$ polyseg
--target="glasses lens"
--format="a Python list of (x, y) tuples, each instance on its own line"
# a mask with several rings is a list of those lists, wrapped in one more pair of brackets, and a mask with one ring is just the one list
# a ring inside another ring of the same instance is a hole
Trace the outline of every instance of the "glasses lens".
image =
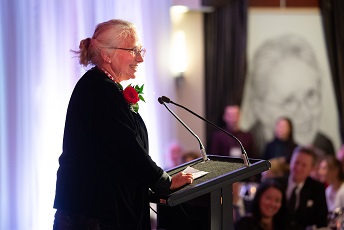
[(143, 58), (146, 52), (146, 49), (144, 48), (142, 48), (136, 53), (139, 54), (140, 54)]

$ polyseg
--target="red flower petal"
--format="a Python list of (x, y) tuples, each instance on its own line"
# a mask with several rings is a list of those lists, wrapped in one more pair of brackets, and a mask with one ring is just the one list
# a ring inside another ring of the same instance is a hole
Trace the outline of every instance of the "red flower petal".
[(123, 91), (123, 93), (124, 97), (129, 104), (136, 104), (140, 99), (139, 100), (139, 95), (135, 89), (131, 86), (127, 86)]

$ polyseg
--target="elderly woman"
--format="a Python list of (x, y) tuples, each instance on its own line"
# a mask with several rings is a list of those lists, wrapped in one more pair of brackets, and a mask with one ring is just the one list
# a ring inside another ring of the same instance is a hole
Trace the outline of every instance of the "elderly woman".
[(81, 40), (78, 53), (80, 64), (86, 66), (90, 65), (94, 66), (83, 75), (74, 88), (68, 107), (65, 126), (63, 144), (63, 151), (59, 159), (59, 168), (57, 174), (56, 193), (54, 206), (57, 210), (55, 216), (54, 229), (150, 229), (150, 218), (148, 194), (150, 189), (156, 192), (167, 191), (181, 187), (193, 181), (192, 175), (179, 173), (172, 178), (152, 160), (148, 154), (148, 137), (146, 127), (138, 111), (138, 101), (143, 99), (142, 95), (143, 86), (129, 86), (124, 89), (120, 83), (126, 80), (135, 78), (138, 66), (144, 61), (145, 50), (141, 44), (136, 30), (133, 24), (122, 20), (111, 20), (97, 25), (93, 37)]

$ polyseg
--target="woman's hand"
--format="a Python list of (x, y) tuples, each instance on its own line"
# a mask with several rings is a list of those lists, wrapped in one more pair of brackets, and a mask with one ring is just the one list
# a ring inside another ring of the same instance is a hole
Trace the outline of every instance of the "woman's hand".
[(191, 184), (193, 182), (193, 178), (192, 174), (186, 174), (182, 172), (179, 172), (179, 173), (173, 176), (172, 178), (172, 182), (170, 188), (172, 190), (177, 189), (187, 184)]

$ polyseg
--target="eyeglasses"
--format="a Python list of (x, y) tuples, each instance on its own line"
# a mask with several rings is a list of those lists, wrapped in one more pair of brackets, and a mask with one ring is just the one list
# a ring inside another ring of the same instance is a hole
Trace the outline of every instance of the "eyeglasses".
[(137, 55), (135, 56), (141, 55), (141, 57), (145, 57), (144, 56), (146, 52), (146, 49), (144, 48), (140, 48), (136, 47), (129, 49), (130, 48), (125, 48), (113, 47), (113, 49), (117, 49), (129, 51), (131, 53)]
[(316, 110), (320, 108), (319, 106), (321, 102), (321, 97), (320, 93), (315, 90), (311, 90), (305, 94), (301, 99), (296, 98), (294, 95), (287, 98), (280, 102), (278, 102), (270, 100), (265, 100), (265, 102), (267, 102), (271, 105), (276, 106), (286, 111), (291, 113), (295, 113), (302, 105), (307, 107), (309, 109)]

